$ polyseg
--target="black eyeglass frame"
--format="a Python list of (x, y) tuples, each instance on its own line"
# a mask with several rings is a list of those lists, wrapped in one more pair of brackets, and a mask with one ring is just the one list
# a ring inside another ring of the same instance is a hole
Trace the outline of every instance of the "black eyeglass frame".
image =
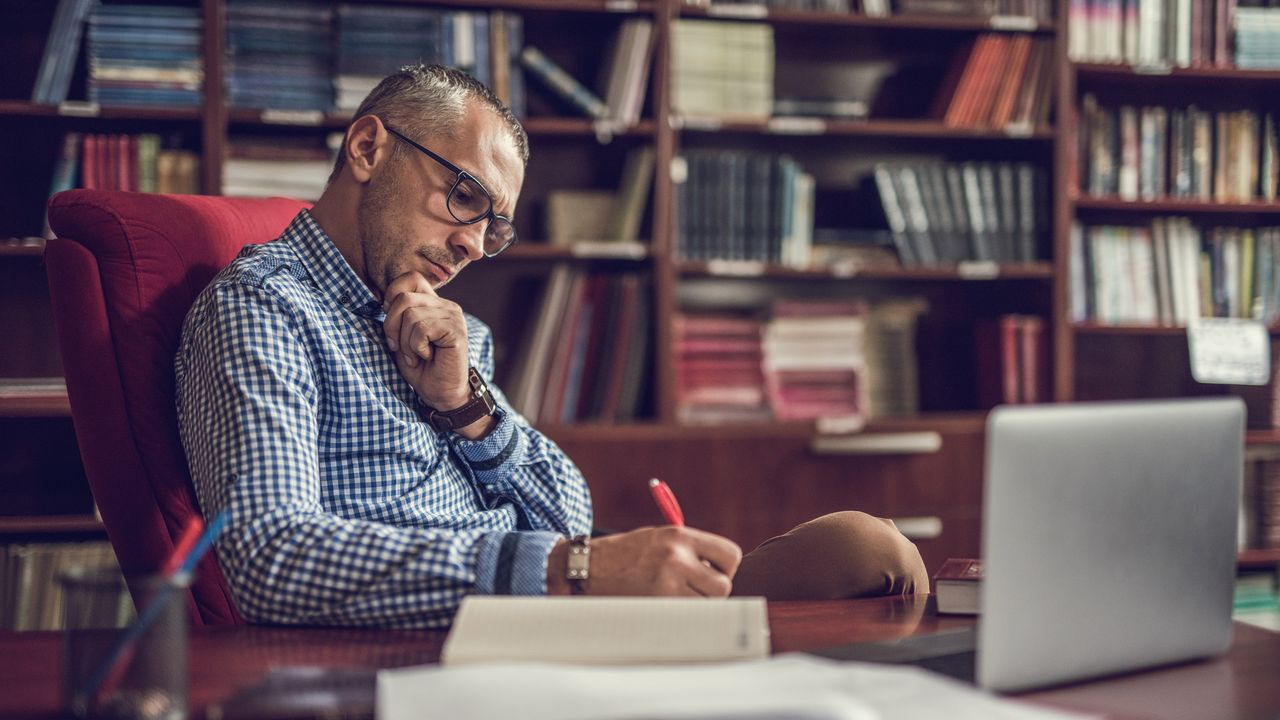
[[(470, 225), (488, 219), (489, 224), (485, 231), (485, 241), (481, 249), (486, 257), (495, 257), (516, 243), (519, 237), (510, 219), (495, 212), (491, 194), (476, 177), (439, 155), (384, 123), (384, 128), (394, 136), (437, 162), (457, 176), (446, 197), (446, 206), (451, 216), (460, 223)], [(484, 194), (488, 207), (486, 211), (470, 219), (461, 218), (455, 211), (451, 199), (459, 186), (469, 179)], [(510, 230), (510, 237), (497, 250), (490, 252), (487, 248), (488, 240), (491, 235), (496, 237), (495, 228), (503, 225)]]

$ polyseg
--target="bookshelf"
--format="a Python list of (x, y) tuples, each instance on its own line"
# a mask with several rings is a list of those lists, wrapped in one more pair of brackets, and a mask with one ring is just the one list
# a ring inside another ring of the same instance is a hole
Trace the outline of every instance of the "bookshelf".
[[(595, 491), (597, 518), (610, 528), (657, 521), (642, 493), (647, 476), (665, 473), (700, 524), (750, 546), (814, 515), (855, 506), (894, 518), (941, 518), (942, 534), (919, 539), (931, 570), (946, 557), (978, 553), (985, 403), (978, 397), (975, 325), (1009, 314), (1033, 316), (1042, 322), (1042, 400), (1143, 397), (1199, 393), (1179, 365), (1180, 328), (1101, 325), (1071, 318), (1071, 222), (1142, 223), (1162, 214), (1261, 226), (1280, 220), (1280, 203), (1131, 200), (1085, 194), (1068, 180), (1076, 152), (1076, 110), (1084, 91), (1132, 102), (1175, 103), (1195, 93), (1256, 108), (1254, 97), (1280, 79), (1280, 72), (1074, 63), (1067, 58), (1067, 1), (1055, 2), (1054, 19), (819, 12), (673, 0), (387, 0), (391, 6), (519, 13), (526, 41), (590, 86), (621, 23), (639, 17), (653, 22), (654, 49), (640, 122), (624, 128), (602, 128), (529, 78), (524, 123), (533, 151), (516, 220), (522, 242), (502, 257), (471, 267), (447, 292), (494, 329), (499, 382), (508, 393), (553, 268), (567, 266), (586, 273), (637, 274), (647, 289), (649, 367), (636, 415), (621, 422), (539, 423), (584, 469)], [(884, 227), (885, 220), (871, 176), (875, 164), (1026, 165), (1045, 177), (1033, 257), (897, 267), (835, 262), (821, 266), (681, 257), (682, 159), (699, 152), (787, 155), (815, 179), (815, 224), (840, 228)], [(918, 408), (904, 417), (872, 418), (866, 433), (938, 433), (942, 446), (936, 453), (841, 457), (813, 453), (813, 439), (823, 434), (812, 421), (689, 426), (680, 422), (679, 342), (671, 321), (677, 314), (713, 310), (764, 312), (777, 296), (809, 300), (922, 298), (929, 308), (917, 321)], [(304, 110), (228, 107), (228, 0), (173, 0), (172, 4), (199, 9), (202, 20), (203, 103), (192, 108), (118, 107), (86, 103), (83, 58), (66, 104), (36, 104), (29, 100), (53, 7), (0, 10), (0, 36), (14, 39), (14, 70), (0, 80), (0, 126), (25, 141), (0, 145), (0, 165), (14, 191), (0, 198), (0, 235), (23, 237), (40, 233), (41, 211), (65, 133), (158, 133), (166, 146), (195, 152), (199, 160), (198, 188), (209, 195), (221, 192), (227, 153), (240, 138), (320, 139), (345, 127), (350, 114), (330, 108)], [(765, 25), (774, 39), (774, 97), (821, 89), (833, 77), (872, 82), (866, 117), (715, 117), (682, 112), (675, 89), (674, 28), (684, 21)], [(1043, 122), (995, 127), (949, 123), (934, 107), (968, 46), (986, 35), (1045, 44), (1051, 89)], [(74, 493), (42, 493), (37, 480), (52, 471), (60, 488), (76, 485), (75, 469), (39, 448), (75, 448), (65, 395), (0, 399), (0, 431), (32, 461), (0, 477), (23, 502), (6, 522), (79, 532)], [(652, 146), (656, 170), (636, 243), (606, 247), (552, 246), (544, 229), (550, 193), (568, 189), (617, 190), (631, 152)], [(0, 303), (20, 310), (18, 320), (0, 319), (5, 346), (23, 353), (0, 352), (0, 377), (44, 377), (60, 375), (38, 247), (0, 246)], [(1158, 373), (1114, 370), (1119, 358), (1173, 364)], [(717, 494), (736, 496), (729, 504), (716, 503)]]

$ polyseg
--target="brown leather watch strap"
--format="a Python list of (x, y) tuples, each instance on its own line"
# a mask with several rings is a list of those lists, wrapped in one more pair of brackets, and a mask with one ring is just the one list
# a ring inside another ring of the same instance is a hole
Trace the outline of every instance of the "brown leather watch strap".
[(475, 368), (471, 367), (468, 372), (468, 381), (471, 391), (471, 399), (460, 407), (447, 411), (430, 409), (423, 419), (434, 428), (442, 432), (446, 432), (467, 426), (496, 411), (496, 402), (482, 377)]

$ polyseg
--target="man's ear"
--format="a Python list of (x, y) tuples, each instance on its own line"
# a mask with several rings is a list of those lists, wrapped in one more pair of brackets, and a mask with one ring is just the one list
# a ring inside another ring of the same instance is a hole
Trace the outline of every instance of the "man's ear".
[(390, 153), (390, 137), (379, 119), (372, 115), (365, 115), (355, 120), (348, 128), (342, 150), (345, 154), (346, 164), (350, 171), (354, 180), (363, 184), (369, 181), (375, 168), (386, 160)]

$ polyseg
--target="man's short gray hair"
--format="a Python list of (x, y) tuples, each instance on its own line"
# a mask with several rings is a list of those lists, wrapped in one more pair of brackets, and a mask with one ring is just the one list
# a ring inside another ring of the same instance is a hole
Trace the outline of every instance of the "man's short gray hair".
[[(407, 136), (429, 145), (433, 137), (455, 138), (458, 124), (464, 116), (468, 99), (479, 103), (501, 117), (510, 133), (522, 163), (527, 164), (529, 152), (527, 135), (516, 117), (487, 87), (465, 72), (450, 67), (419, 64), (406, 66), (381, 81), (362, 102), (355, 114), (355, 119), (371, 114)], [(345, 151), (340, 149), (329, 182), (337, 178), (345, 165)], [(392, 146), (392, 157), (403, 151), (398, 142)]]

